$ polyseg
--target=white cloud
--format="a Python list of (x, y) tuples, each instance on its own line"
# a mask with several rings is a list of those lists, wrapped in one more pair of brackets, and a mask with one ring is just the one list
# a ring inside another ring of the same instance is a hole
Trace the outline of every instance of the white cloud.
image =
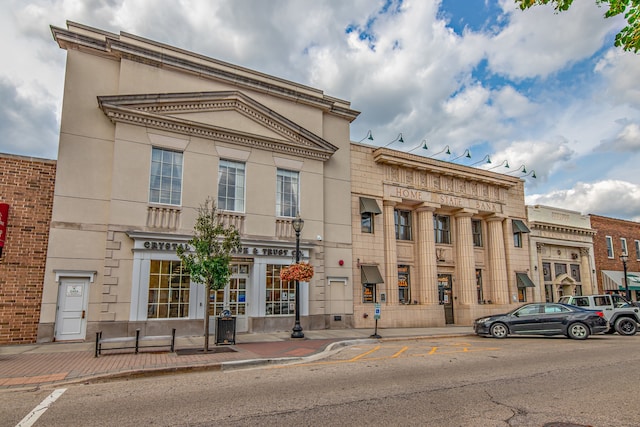
[(538, 204), (558, 207), (581, 212), (585, 214), (595, 214), (617, 218), (640, 221), (640, 185), (618, 180), (608, 180), (591, 183), (578, 182), (572, 189), (554, 191), (547, 194), (533, 194), (526, 197), (526, 203), (530, 205)]

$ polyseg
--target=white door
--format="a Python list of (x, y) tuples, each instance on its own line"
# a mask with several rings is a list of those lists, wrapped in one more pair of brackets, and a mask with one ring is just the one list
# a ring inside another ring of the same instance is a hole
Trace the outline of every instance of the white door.
[[(216, 317), (220, 316), (224, 310), (228, 310), (232, 316), (236, 318), (236, 332), (248, 332), (248, 321), (246, 313), (247, 295), (247, 285), (249, 274), (249, 264), (232, 264), (232, 275), (227, 286), (223, 289), (210, 292), (210, 303), (214, 317), (210, 317), (210, 324), (216, 321)], [(214, 329), (210, 325), (210, 331)]]
[(58, 302), (55, 329), (55, 341), (74, 340), (84, 340), (86, 333), (86, 314), (88, 298), (89, 284), (88, 279), (78, 278), (61, 278), (59, 284)]

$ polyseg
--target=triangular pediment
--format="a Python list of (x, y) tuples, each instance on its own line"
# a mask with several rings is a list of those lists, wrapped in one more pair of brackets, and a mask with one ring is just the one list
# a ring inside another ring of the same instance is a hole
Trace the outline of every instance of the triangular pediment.
[(227, 143), (252, 147), (319, 160), (328, 160), (338, 148), (320, 137), (242, 93), (237, 91), (211, 92), (102, 96), (98, 97), (99, 106), (113, 123), (120, 122), (205, 138)]
[(557, 276), (555, 280), (554, 279), (554, 284), (559, 285), (573, 285), (577, 284), (576, 280), (571, 277), (568, 274), (564, 273), (558, 276)]

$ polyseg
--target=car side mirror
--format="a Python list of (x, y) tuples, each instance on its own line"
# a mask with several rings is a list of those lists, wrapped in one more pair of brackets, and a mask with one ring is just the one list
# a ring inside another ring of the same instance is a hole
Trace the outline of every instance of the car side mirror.
[(520, 313), (519, 315), (519, 312), (517, 312), (515, 313), (512, 314), (516, 317), (519, 317)]

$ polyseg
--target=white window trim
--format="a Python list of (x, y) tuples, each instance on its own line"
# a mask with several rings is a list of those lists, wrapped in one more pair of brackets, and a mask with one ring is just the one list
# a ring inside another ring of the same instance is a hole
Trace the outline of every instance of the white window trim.
[[(615, 251), (613, 245), (613, 240), (611, 236), (605, 236), (606, 245), (607, 249), (608, 258), (610, 259), (614, 259), (615, 255)], [(611, 248), (611, 255), (609, 255), (609, 248)]]
[(628, 255), (628, 249), (627, 242), (626, 238), (620, 238), (621, 244), (621, 250), (623, 255)]

